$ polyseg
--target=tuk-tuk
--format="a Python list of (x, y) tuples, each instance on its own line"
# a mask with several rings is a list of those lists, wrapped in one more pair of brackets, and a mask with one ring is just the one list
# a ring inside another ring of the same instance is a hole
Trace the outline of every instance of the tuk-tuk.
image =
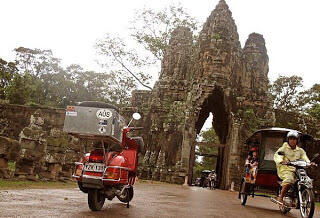
[(209, 185), (208, 181), (207, 179), (209, 175), (211, 172), (210, 170), (204, 170), (201, 172), (200, 183), (200, 187), (208, 187)]
[[(247, 171), (245, 171), (245, 175), (241, 178), (239, 194), (238, 196), (242, 205), (245, 205), (248, 196), (258, 196), (269, 197), (273, 195), (278, 196), (281, 190), (281, 181), (277, 174), (276, 165), (274, 161), (274, 155), (287, 139), (287, 133), (292, 129), (278, 128), (268, 128), (266, 129), (261, 129), (255, 132), (247, 139), (245, 143), (248, 147), (249, 152), (251, 150), (255, 151), (257, 156), (258, 166), (253, 176)], [(296, 196), (288, 196), (284, 199), (290, 201), (290, 206), (279, 206), (281, 212), (285, 213), (289, 212), (293, 208), (300, 209), (302, 217), (313, 217), (314, 203), (312, 185), (312, 180), (307, 176), (305, 171), (305, 175), (308, 181), (304, 184), (300, 183), (302, 190), (305, 186), (307, 198), (307, 202), (303, 202), (304, 200), (300, 193), (297, 190)], [(299, 137), (298, 146), (305, 150), (306, 145), (308, 142), (313, 140), (312, 136), (299, 132)], [(304, 167), (297, 166), (292, 161), (292, 165), (303, 170), (309, 166), (308, 163), (304, 163)], [(277, 198), (271, 198), (271, 201), (278, 204)], [(265, 194), (255, 194), (257, 191)], [(301, 176), (296, 172), (297, 177)], [(294, 206), (293, 201), (296, 201)], [(297, 184), (296, 189), (298, 186), (298, 179)]]

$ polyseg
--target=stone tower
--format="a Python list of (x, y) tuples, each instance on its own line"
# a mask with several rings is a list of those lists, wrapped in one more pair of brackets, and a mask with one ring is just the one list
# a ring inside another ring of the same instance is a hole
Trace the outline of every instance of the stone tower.
[(236, 26), (228, 6), (224, 0), (221, 0), (206, 21), (200, 34), (197, 42), (193, 42), (192, 32), (188, 28), (180, 27), (173, 31), (169, 45), (162, 61), (161, 74), (152, 91), (134, 91), (132, 97), (132, 107), (126, 108), (124, 112), (129, 115), (132, 111), (139, 111), (144, 116), (138, 125), (145, 126), (143, 133), (147, 150), (144, 155), (144, 163), (140, 170), (142, 177), (158, 180), (179, 183), (183, 183), (187, 177), (191, 183), (192, 171), (195, 156), (195, 140), (210, 112), (213, 114), (213, 126), (219, 138), (220, 144), (217, 162), (217, 169), (221, 188), (228, 188), (232, 181), (237, 182), (242, 171), (241, 167), (247, 150), (243, 143), (250, 130), (244, 118), (245, 112), (250, 111), (261, 120), (261, 126), (271, 126), (270, 118), (272, 114), (267, 94), (268, 76), (268, 57), (263, 36), (254, 32), (250, 35), (243, 49), (240, 44)]

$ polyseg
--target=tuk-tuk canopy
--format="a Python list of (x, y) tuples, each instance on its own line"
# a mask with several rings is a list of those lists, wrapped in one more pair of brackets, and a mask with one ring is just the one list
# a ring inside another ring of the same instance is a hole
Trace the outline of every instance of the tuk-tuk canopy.
[(267, 128), (258, 130), (255, 132), (247, 139), (245, 143), (247, 144), (254, 143), (254, 138), (258, 133), (265, 132), (283, 133), (287, 134), (288, 132), (293, 131), (297, 131), (302, 139), (308, 140), (312, 140), (314, 138), (311, 135), (303, 133), (299, 131), (291, 129), (285, 128), (273, 127), (271, 128)]
[(211, 173), (211, 171), (209, 170), (203, 170), (202, 173)]

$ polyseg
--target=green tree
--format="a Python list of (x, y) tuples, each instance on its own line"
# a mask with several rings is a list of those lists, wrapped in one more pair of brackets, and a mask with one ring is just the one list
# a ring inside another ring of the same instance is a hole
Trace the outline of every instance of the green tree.
[[(135, 79), (137, 81), (143, 86), (151, 90), (151, 87), (147, 85), (151, 77), (148, 73), (142, 71), (141, 69), (147, 66), (149, 66), (148, 57), (144, 56), (143, 58), (138, 55), (137, 49), (130, 49), (128, 45), (124, 41), (122, 38), (108, 34), (104, 38), (99, 40), (96, 44), (96, 48), (99, 54), (107, 58), (109, 64), (103, 64), (104, 67), (108, 67), (112, 72), (116, 72), (116, 76), (121, 80), (127, 81), (130, 77)], [(124, 88), (129, 88), (128, 86)]]
[(160, 61), (163, 59), (163, 56), (168, 46), (170, 37), (173, 30), (181, 26), (190, 28), (191, 30), (196, 31), (198, 26), (198, 22), (186, 12), (184, 8), (179, 5), (171, 5), (162, 9), (163, 10), (156, 11), (150, 8), (145, 8), (141, 10), (137, 10), (135, 14), (134, 20), (132, 22), (132, 35), (135, 41), (140, 44), (148, 51), (152, 53), (153, 57)]
[(271, 85), (269, 90), (271, 94), (273, 101), (274, 108), (279, 109), (281, 109), (287, 111), (300, 111), (301, 109), (300, 94), (300, 89), (303, 87), (302, 82), (303, 84), (303, 80), (301, 77), (297, 76), (292, 76), (288, 77), (284, 76), (279, 76)]
[(42, 74), (47, 73), (54, 73), (58, 72), (61, 68), (60, 63), (60, 59), (57, 58), (53, 56), (53, 54), (51, 50), (32, 49), (23, 47), (21, 47), (14, 49), (14, 50), (16, 54), (16, 60), (15, 58), (17, 69), (18, 67), (19, 72), (27, 72), (31, 75), (38, 77)]
[(316, 119), (320, 120), (320, 84), (314, 84), (311, 88), (307, 90), (300, 93), (300, 104), (304, 107), (306, 112), (311, 116)]
[(4, 99), (6, 98), (6, 94), (5, 91), (14, 76), (17, 72), (16, 66), (15, 63), (11, 62), (7, 62), (4, 60), (0, 58), (0, 99)]
[(33, 83), (32, 78), (33, 77), (29, 74), (27, 73), (23, 75), (16, 74), (13, 78), (12, 82), (10, 84), (7, 88), (6, 92), (7, 98), (11, 104), (24, 104), (30, 101), (32, 94), (35, 92), (36, 88)]
[[(131, 40), (136, 43), (130, 43), (117, 36), (112, 36), (111, 34), (107, 34), (104, 38), (99, 40), (96, 44), (96, 48), (99, 54), (106, 58), (106, 66), (116, 72), (115, 76), (119, 78), (118, 80), (127, 81), (129, 82), (130, 86), (124, 86), (122, 91), (129, 93), (137, 86), (136, 81), (133, 87), (131, 82), (135, 80), (145, 87), (149, 89), (152, 88), (148, 85), (151, 77), (148, 72), (153, 66), (158, 66), (168, 44), (171, 33), (176, 27), (183, 26), (187, 26), (194, 30), (197, 25), (195, 19), (188, 15), (181, 6), (169, 6), (169, 8), (165, 8), (160, 11), (156, 11), (153, 9), (144, 9), (137, 11), (134, 19), (131, 24), (132, 27)], [(130, 44), (134, 44), (130, 50)], [(125, 83), (124, 85), (129, 85)]]
[[(202, 157), (201, 161), (199, 161), (199, 157), (197, 154), (195, 164), (193, 171), (194, 178), (200, 177), (201, 173), (201, 171), (206, 170), (211, 170), (216, 168), (216, 158), (214, 157), (210, 157), (206, 156)], [(203, 131), (199, 134), (199, 138), (201, 138), (202, 142), (213, 143), (219, 143), (219, 141), (218, 137), (213, 128), (210, 128), (209, 130)], [(218, 155), (218, 148), (213, 146), (197, 146), (195, 151), (201, 154), (213, 154)]]
[(243, 117), (242, 115), (244, 126), (246, 127), (247, 131), (247, 136), (249, 136), (255, 132), (259, 127), (261, 123), (261, 121), (258, 117), (253, 109), (248, 109), (243, 112)]

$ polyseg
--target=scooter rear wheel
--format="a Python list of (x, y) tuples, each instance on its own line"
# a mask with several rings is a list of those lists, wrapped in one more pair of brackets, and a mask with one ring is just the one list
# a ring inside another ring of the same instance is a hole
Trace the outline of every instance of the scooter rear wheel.
[(88, 192), (88, 202), (89, 208), (93, 211), (99, 211), (103, 207), (105, 200), (105, 198), (101, 191), (102, 190), (96, 189), (89, 189)]

